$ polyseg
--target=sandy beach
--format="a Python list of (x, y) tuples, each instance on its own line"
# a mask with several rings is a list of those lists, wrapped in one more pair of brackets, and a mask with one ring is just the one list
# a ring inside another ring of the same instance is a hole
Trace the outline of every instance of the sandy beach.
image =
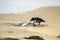
[[(24, 37), (28, 37), (34, 35), (35, 36), (39, 36), (45, 39), (46, 40), (60, 40), (60, 38), (56, 38), (56, 36), (60, 35), (60, 6), (55, 6), (51, 7), (45, 7), (39, 8), (35, 10), (24, 12), (24, 14), (18, 14), (20, 13), (14, 14), (15, 13), (11, 14), (0, 14), (0, 38), (10, 37), (11, 38), (15, 38), (22, 39)], [(34, 27), (32, 26), (24, 26), (24, 27), (12, 25), (12, 24), (16, 24), (22, 22), (28, 21), (33, 17), (39, 17), (45, 20), (46, 22), (45, 23), (41, 23), (41, 25), (39, 26)]]

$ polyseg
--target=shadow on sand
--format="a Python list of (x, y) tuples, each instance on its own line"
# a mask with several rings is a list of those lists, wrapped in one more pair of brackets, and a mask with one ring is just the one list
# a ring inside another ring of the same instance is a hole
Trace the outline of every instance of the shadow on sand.
[(14, 38), (0, 38), (0, 40), (18, 40), (20, 39)]

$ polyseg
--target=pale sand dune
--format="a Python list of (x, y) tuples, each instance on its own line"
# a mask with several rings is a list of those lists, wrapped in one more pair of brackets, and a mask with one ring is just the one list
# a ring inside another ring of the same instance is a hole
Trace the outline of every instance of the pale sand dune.
[[(7, 37), (20, 38), (27, 36), (35, 35), (39, 35), (40, 36), (47, 40), (60, 40), (60, 39), (56, 38), (57, 35), (60, 35), (60, 6), (55, 6), (57, 7), (42, 7), (42, 8), (31, 11), (27, 12), (24, 14), (0, 14), (0, 37)], [(25, 21), (28, 21), (33, 17), (35, 16), (40, 17), (44, 19), (46, 22), (47, 23), (41, 23), (41, 26), (39, 28), (38, 26), (36, 27), (26, 26), (28, 27), (24, 26), (26, 27), (22, 27), (11, 25), (6, 24), (9, 23), (14, 24)]]

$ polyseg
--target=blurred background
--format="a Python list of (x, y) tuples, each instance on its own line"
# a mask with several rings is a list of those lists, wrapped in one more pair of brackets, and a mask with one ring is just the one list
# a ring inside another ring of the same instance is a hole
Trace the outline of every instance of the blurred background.
[(48, 6), (60, 6), (60, 0), (0, 0), (0, 14), (8, 13), (12, 13), (23, 12), (34, 10), (41, 7)]

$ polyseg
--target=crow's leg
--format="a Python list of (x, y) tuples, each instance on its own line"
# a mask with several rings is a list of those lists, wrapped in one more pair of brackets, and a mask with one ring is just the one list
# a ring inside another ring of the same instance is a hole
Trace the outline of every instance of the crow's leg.
[(40, 24), (39, 22), (38, 27)]

